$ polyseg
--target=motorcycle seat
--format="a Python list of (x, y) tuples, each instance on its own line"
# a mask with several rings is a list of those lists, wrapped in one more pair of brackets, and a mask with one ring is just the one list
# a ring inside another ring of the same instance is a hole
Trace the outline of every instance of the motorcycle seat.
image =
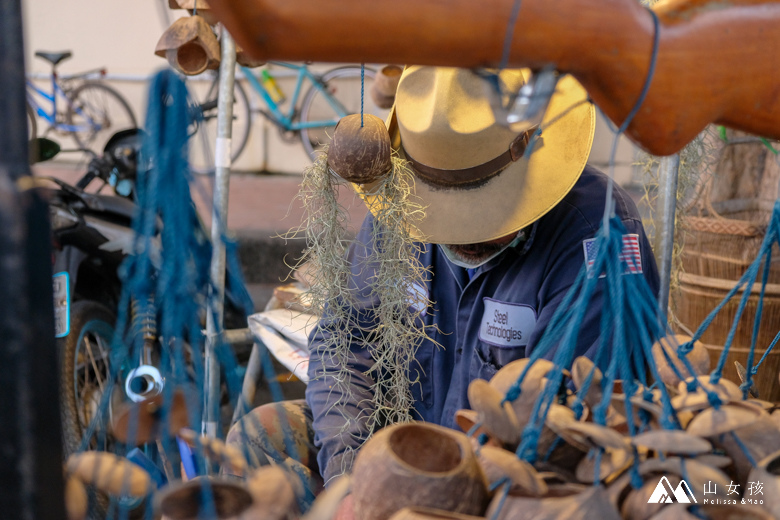
[(136, 205), (130, 200), (112, 195), (90, 194), (85, 194), (81, 197), (91, 210), (108, 213), (128, 219), (132, 219), (136, 210)]
[(39, 57), (49, 62), (55, 66), (61, 62), (71, 57), (73, 53), (70, 51), (54, 52), (36, 51), (35, 56)]

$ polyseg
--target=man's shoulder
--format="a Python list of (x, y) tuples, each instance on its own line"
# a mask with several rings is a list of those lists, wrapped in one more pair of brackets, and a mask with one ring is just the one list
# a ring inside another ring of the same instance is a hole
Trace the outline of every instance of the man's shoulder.
[[(585, 220), (596, 229), (600, 227), (604, 212), (609, 179), (606, 175), (594, 167), (587, 165), (572, 189), (553, 211), (576, 211)], [(641, 220), (639, 212), (634, 201), (628, 192), (618, 185), (613, 184), (613, 197), (615, 201), (615, 211), (617, 216), (624, 220)]]

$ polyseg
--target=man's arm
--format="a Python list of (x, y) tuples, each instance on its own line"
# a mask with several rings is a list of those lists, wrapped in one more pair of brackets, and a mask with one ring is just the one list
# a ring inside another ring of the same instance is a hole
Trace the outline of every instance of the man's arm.
[(348, 254), (351, 270), (350, 288), (353, 302), (343, 302), (337, 312), (333, 308), (326, 309), (318, 327), (313, 331), (309, 339), (310, 351), (309, 373), (310, 381), (306, 390), (306, 399), (312, 411), (316, 446), (320, 449), (317, 458), (321, 473), (326, 483), (332, 478), (350, 470), (356, 450), (363, 444), (369, 432), (368, 420), (373, 411), (373, 386), (376, 380), (369, 374), (374, 362), (370, 354), (371, 332), (376, 326), (373, 310), (377, 303), (367, 284), (371, 270), (367, 262), (371, 248), (371, 238), (374, 220), (369, 214)]

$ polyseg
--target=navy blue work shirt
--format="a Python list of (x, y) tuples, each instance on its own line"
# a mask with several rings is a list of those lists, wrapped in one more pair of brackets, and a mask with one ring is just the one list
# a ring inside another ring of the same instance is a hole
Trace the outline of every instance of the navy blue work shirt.
[[(420, 260), (432, 270), (425, 289), (432, 303), (423, 318), (426, 325), (437, 325), (429, 333), (440, 348), (425, 340), (418, 349), (410, 380), (419, 382), (412, 385), (416, 414), (422, 420), (455, 428), (454, 415), (457, 410), (469, 407), (466, 391), (471, 380), (478, 378), (489, 380), (499, 368), (514, 360), (529, 356), (554, 313), (585, 263), (588, 240), (594, 237), (602, 222), (608, 178), (604, 174), (587, 166), (572, 190), (549, 212), (525, 230), (526, 239), (476, 270), (470, 280), (466, 269), (453, 265), (437, 245), (426, 245)], [(373, 361), (361, 342), (370, 339), (370, 330), (376, 326), (371, 310), (377, 301), (366, 287), (366, 279), (372, 274), (364, 262), (370, 249), (371, 230), (377, 224), (369, 213), (349, 253), (352, 266), (352, 285), (359, 293), (359, 309), (352, 309), (351, 317), (356, 321), (349, 333), (356, 339), (350, 371), (350, 395), (336, 407), (332, 406), (340, 392), (339, 386), (321, 373), (331, 360), (320, 346), (329, 326), (347, 326), (323, 321), (326, 326), (315, 330), (310, 337), (309, 383), (305, 393), (312, 411), (319, 466), (326, 481), (350, 468), (353, 454), (347, 447), (358, 448), (366, 437), (366, 419), (371, 413), (371, 388), (375, 381), (369, 373)], [(656, 264), (636, 206), (625, 191), (614, 186), (615, 211), (629, 234), (635, 234), (641, 260), (641, 272), (656, 295), (659, 283)], [(602, 303), (601, 282), (597, 287), (578, 336), (576, 355), (595, 354)], [(351, 422), (344, 434), (345, 416), (363, 418)]]

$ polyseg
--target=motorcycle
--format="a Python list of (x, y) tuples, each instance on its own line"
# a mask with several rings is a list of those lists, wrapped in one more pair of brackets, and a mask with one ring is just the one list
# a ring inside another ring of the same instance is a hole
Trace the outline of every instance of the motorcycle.
[[(50, 207), (55, 319), (55, 331), (60, 359), (60, 383), (65, 454), (81, 450), (85, 441), (89, 449), (113, 451), (115, 442), (109, 433), (92, 435), (88, 440), (84, 439), (96, 415), (100, 414), (105, 392), (109, 392), (109, 417), (98, 417), (100, 424), (108, 424), (112, 414), (128, 401), (137, 402), (161, 394), (166, 381), (157, 367), (166, 341), (158, 336), (156, 326), (159, 319), (153, 301), (132, 301), (129, 310), (129, 330), (143, 345), (139, 358), (123, 360), (115, 384), (110, 381), (111, 346), (114, 335), (122, 290), (119, 267), (132, 251), (135, 234), (131, 223), (138, 207), (135, 185), (138, 169), (149, 167), (138, 163), (145, 133), (138, 129), (120, 131), (108, 141), (101, 155), (93, 155), (82, 178), (74, 186), (56, 178), (39, 178), (55, 184), (54, 188), (40, 188)], [(225, 323), (228, 328), (246, 327), (246, 320), (240, 301), (248, 296), (237, 293), (241, 288), (231, 286), (231, 278), (228, 274), (226, 281)], [(45, 160), (59, 154), (59, 146), (51, 140), (40, 138), (34, 144), (38, 160)], [(204, 244), (209, 254), (211, 245), (205, 226), (199, 222)], [(113, 193), (100, 193), (109, 186)], [(99, 190), (89, 189), (102, 182)]]

